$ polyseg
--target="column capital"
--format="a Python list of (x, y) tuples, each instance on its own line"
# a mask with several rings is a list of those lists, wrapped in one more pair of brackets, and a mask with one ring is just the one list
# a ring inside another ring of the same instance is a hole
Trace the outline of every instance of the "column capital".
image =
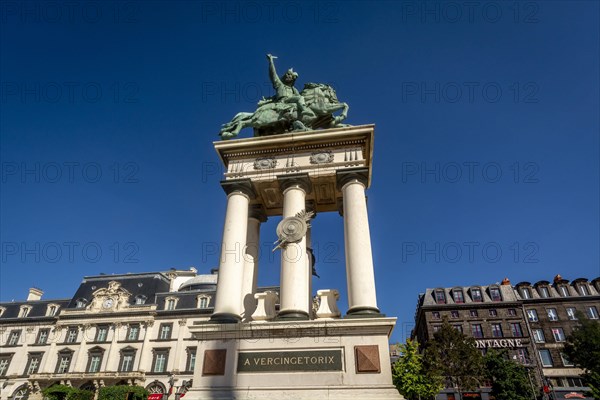
[(254, 204), (249, 206), (249, 218), (253, 218), (258, 220), (259, 222), (263, 223), (267, 221), (267, 218), (265, 209), (263, 205), (259, 204)]
[(276, 177), (278, 181), (281, 191), (283, 192), (287, 189), (293, 186), (298, 186), (308, 194), (312, 191), (312, 186), (309, 177), (308, 173), (297, 173), (293, 174), (280, 175)]
[(246, 195), (251, 199), (256, 198), (256, 193), (250, 179), (246, 178), (242, 179), (238, 179), (226, 180), (220, 182), (223, 189), (226, 193), (228, 195), (236, 191), (238, 191)]
[(336, 170), (336, 181), (338, 189), (342, 189), (344, 185), (354, 180), (356, 180), (361, 183), (366, 187), (368, 186), (369, 176), (369, 169), (364, 167), (357, 167), (353, 168), (348, 168), (341, 170)]

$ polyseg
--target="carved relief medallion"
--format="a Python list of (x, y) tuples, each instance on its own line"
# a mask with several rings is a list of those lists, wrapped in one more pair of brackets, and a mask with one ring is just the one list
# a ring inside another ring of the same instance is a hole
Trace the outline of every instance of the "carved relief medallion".
[(257, 158), (254, 162), (254, 169), (257, 170), (271, 169), (276, 167), (278, 163), (276, 159), (268, 157), (264, 157), (266, 158)]
[(310, 163), (313, 164), (324, 164), (333, 162), (334, 158), (334, 156), (330, 150), (326, 150), (328, 151), (313, 152), (310, 158)]

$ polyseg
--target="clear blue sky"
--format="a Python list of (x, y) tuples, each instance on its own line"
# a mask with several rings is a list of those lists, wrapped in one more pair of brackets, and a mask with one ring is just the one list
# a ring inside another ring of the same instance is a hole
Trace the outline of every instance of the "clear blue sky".
[[(4, 2), (0, 3), (1, 153), (2, 163), (0, 300), (24, 300), (31, 285), (42, 288), (46, 298), (71, 297), (83, 275), (163, 270), (193, 266), (205, 272), (218, 263), (212, 248), (220, 240), (226, 198), (219, 185), (218, 160), (212, 145), (220, 126), (239, 111), (253, 111), (258, 98), (273, 94), (268, 84), (266, 53), (276, 54), (279, 71), (292, 67), (301, 74), (297, 83), (326, 82), (335, 86), (339, 99), (350, 104), (348, 124), (376, 124), (373, 181), (368, 196), (379, 305), (386, 314), (399, 317), (393, 340), (400, 340), (411, 327), (418, 293), (428, 287), (494, 283), (508, 276), (513, 282), (551, 279), (558, 272), (568, 279), (600, 277), (599, 244), (599, 3), (594, 1), (492, 2), (381, 2), (295, 1), (289, 2), (67, 2)], [(314, 288), (339, 288), (344, 294), (339, 305), (346, 310), (342, 219), (334, 213), (318, 215), (313, 227), (320, 279), (315, 279)], [(279, 283), (278, 257), (269, 259), (277, 221), (274, 217), (263, 228), (260, 285)]]

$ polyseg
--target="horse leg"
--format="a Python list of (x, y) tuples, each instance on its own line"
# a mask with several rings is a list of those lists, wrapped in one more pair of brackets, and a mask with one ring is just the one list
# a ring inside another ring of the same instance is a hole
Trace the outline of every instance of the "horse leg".
[(228, 139), (237, 136), (242, 129), (251, 125), (250, 123), (253, 113), (241, 112), (236, 114), (232, 120), (228, 123), (222, 125), (222, 128), (219, 134), (223, 139)]

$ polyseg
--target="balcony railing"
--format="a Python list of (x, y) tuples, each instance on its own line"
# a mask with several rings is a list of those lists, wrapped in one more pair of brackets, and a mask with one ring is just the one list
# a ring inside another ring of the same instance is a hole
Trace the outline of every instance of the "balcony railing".
[(34, 380), (46, 380), (81, 379), (141, 379), (145, 377), (145, 373), (137, 371), (129, 372), (123, 372), (108, 371), (104, 372), (95, 372), (97, 373), (86, 372), (53, 373), (43, 373), (33, 374), (29, 376), (29, 379)]

